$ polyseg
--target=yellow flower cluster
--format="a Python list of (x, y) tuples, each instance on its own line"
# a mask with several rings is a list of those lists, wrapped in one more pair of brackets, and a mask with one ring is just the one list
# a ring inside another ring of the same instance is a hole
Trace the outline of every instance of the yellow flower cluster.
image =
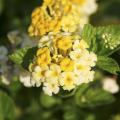
[[(69, 32), (74, 32), (81, 28), (79, 27), (82, 26), (88, 22), (88, 19), (89, 15), (95, 11), (96, 11), (96, 5), (95, 0), (44, 0), (42, 6), (39, 7), (34, 10), (31, 17), (32, 18), (30, 27), (29, 27), (28, 31), (30, 36), (41, 36), (51, 32), (51, 33), (55, 34), (60, 31)], [(91, 12), (89, 14), (87, 12)]]
[(78, 35), (59, 33), (60, 34), (52, 35), (47, 35), (42, 37), (39, 42), (39, 47), (36, 54), (34, 59), (32, 63), (30, 64), (29, 69), (31, 73), (31, 82), (32, 86), (37, 86), (38, 88), (41, 84), (43, 87), (43, 91), (47, 94), (51, 96), (53, 94), (57, 94), (60, 90), (60, 88), (63, 88), (63, 90), (67, 90), (69, 91), (80, 85), (84, 83), (88, 83), (92, 81), (94, 77), (94, 72), (92, 69), (95, 65), (97, 60), (97, 56), (92, 52), (89, 52), (88, 49), (89, 47), (85, 41), (81, 39)]

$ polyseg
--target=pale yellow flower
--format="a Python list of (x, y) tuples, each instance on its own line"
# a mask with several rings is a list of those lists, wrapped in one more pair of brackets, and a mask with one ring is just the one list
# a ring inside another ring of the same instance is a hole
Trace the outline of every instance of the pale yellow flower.
[(81, 40), (76, 40), (73, 45), (73, 49), (76, 50), (77, 49), (82, 50), (90, 47), (88, 45), (83, 39)]
[(24, 71), (20, 72), (20, 77), (19, 75), (20, 82), (24, 84), (25, 87), (32, 87), (31, 82), (31, 76), (30, 72), (23, 70)]
[(88, 83), (93, 81), (94, 79), (95, 71), (91, 71), (93, 70), (89, 71), (88, 70), (88, 74), (87, 71), (85, 76), (86, 76), (84, 83)]
[(80, 28), (82, 28), (80, 30), (82, 31), (84, 27), (84, 25), (89, 23), (89, 17), (86, 15), (82, 15), (80, 18), (80, 22), (79, 20), (80, 24)]
[(89, 53), (88, 51), (84, 51), (86, 52), (83, 52), (83, 58), (82, 58), (86, 63), (87, 64), (92, 67), (94, 67), (96, 65), (97, 57), (95, 53), (91, 52)]
[(70, 91), (71, 90), (75, 88), (76, 78), (73, 73), (74, 72), (66, 72), (62, 73), (62, 74), (59, 81), (60, 81), (60, 85), (63, 86), (63, 89), (66, 90)]
[(41, 84), (45, 79), (45, 72), (47, 68), (42, 69), (41, 67), (37, 66), (36, 66), (33, 71), (32, 74), (31, 84), (34, 86), (36, 85), (38, 88)]
[(60, 66), (59, 66), (56, 64), (52, 64), (51, 63), (50, 68), (47, 72), (46, 70), (46, 77), (49, 79), (53, 79), (57, 80), (58, 79), (61, 72)]
[(76, 86), (78, 86), (84, 83), (85, 83), (86, 77), (85, 76), (85, 72), (84, 74), (85, 70), (84, 72), (74, 71), (73, 72), (76, 78), (75, 83)]
[(82, 55), (81, 54), (81, 50), (74, 50), (76, 51), (71, 51), (69, 54), (71, 59), (77, 61), (79, 61), (80, 60)]
[(41, 48), (41, 47), (50, 46), (51, 42), (51, 40), (49, 36), (43, 36), (39, 41), (38, 47)]
[(82, 72), (80, 73), (88, 71), (91, 69), (90, 66), (86, 65), (82, 63), (76, 63), (76, 67), (75, 65), (77, 71)]
[(59, 90), (59, 85), (57, 80), (53, 79), (49, 80), (49, 78), (43, 85), (43, 90), (45, 93), (46, 94), (50, 96), (52, 96), (53, 93), (56, 94), (58, 93), (60, 89)]

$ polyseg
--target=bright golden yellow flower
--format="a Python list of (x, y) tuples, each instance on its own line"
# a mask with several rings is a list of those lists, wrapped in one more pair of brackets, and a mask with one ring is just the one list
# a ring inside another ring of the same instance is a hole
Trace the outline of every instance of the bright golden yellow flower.
[(74, 61), (73, 61), (68, 58), (65, 58), (60, 62), (60, 66), (63, 71), (73, 71), (74, 67)]
[(48, 54), (50, 54), (50, 51), (48, 47), (46, 47), (38, 49), (36, 56), (37, 55), (38, 56), (45, 53)]
[(42, 67), (46, 67), (47, 65), (51, 63), (51, 58), (49, 49), (46, 47), (44, 48), (42, 48), (37, 51), (37, 64)]
[(30, 36), (41, 36), (47, 33), (51, 32), (55, 33), (61, 31), (61, 30), (67, 32), (67, 31), (72, 32), (74, 32), (78, 26), (78, 25), (80, 22), (80, 17), (76, 8), (77, 7), (73, 7), (71, 2), (67, 0), (44, 0), (44, 2), (42, 6), (35, 9), (32, 14), (32, 19), (31, 24), (28, 30)]
[(41, 6), (43, 7), (39, 7), (34, 10), (32, 14), (32, 19), (30, 27), (28, 29), (29, 35), (32, 36), (40, 36), (52, 31), (56, 31), (60, 29), (59, 26), (60, 28), (60, 21), (58, 17), (57, 16), (55, 17), (51, 17), (52, 12), (48, 13), (48, 11), (49, 7), (45, 6)]
[(47, 65), (51, 63), (51, 59), (50, 55), (43, 53), (45, 54), (40, 55), (37, 59), (37, 64), (42, 67), (46, 67)]
[(72, 41), (71, 37), (66, 36), (62, 36), (64, 37), (61, 37), (56, 40), (55, 39), (55, 44), (58, 49), (65, 51), (71, 48), (72, 46)]

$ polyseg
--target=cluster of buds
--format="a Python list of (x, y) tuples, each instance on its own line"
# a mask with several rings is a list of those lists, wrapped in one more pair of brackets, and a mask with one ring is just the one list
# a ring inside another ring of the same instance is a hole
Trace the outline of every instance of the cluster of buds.
[(111, 50), (115, 49), (119, 44), (120, 46), (120, 41), (116, 40), (118, 41), (115, 41), (116, 38), (112, 38), (111, 34), (103, 34), (102, 37), (104, 39), (105, 43), (105, 47), (111, 49)]

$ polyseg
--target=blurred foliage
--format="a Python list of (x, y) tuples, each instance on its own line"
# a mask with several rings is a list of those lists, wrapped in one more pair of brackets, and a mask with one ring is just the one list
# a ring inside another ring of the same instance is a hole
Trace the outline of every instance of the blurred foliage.
[(119, 15), (120, 11), (119, 13), (120, 9), (120, 0), (97, 0), (99, 6), (98, 10), (95, 15), (94, 14), (91, 18), (91, 23), (95, 25), (103, 25), (116, 24), (120, 24), (120, 13)]
[(15, 115), (14, 106), (13, 100), (5, 93), (1, 91), (0, 92), (0, 120), (5, 120), (6, 119), (10, 120), (14, 119)]
[[(90, 86), (84, 86), (79, 89), (78, 90), (75, 95), (71, 94), (68, 98), (64, 97), (60, 97), (60, 95), (52, 97), (52, 98), (45, 95), (41, 93), (41, 89), (39, 88), (26, 88), (22, 86), (20, 82), (16, 81), (15, 81), (8, 87), (9, 86), (0, 85), (0, 120), (14, 120), (14, 116), (16, 120), (120, 120), (120, 93), (117, 94), (113, 96), (106, 92), (102, 92), (102, 95), (100, 89), (96, 82)], [(0, 0), (0, 45), (3, 44), (7, 46), (8, 47), (10, 47), (10, 43), (7, 38), (7, 33), (13, 30), (27, 31), (27, 28), (30, 22), (30, 19), (31, 13), (34, 8), (42, 3), (42, 1), (38, 0), (32, 1), (34, 0)], [(98, 25), (119, 24), (120, 24), (120, 0), (98, 0), (99, 8), (96, 14), (92, 15), (91, 18), (91, 23), (96, 26)], [(115, 58), (118, 62), (120, 66), (120, 57), (117, 56), (119, 55), (120, 56), (120, 50), (113, 55), (111, 57)], [(119, 85), (120, 83), (120, 77), (119, 75), (118, 79)], [(88, 92), (88, 87), (91, 89)], [(99, 104), (95, 104), (99, 102)]]

